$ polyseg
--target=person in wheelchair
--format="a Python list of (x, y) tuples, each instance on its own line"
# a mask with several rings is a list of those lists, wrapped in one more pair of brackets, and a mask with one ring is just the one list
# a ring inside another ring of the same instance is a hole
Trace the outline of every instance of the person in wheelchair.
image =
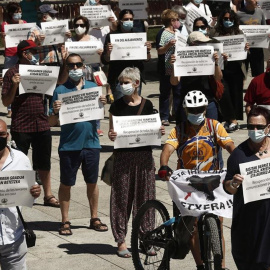
[[(159, 173), (165, 180), (169, 180), (172, 171), (168, 165), (169, 159), (175, 150), (177, 151), (178, 159), (177, 169), (192, 169), (200, 171), (217, 170), (222, 168), (219, 168), (218, 152), (220, 147), (224, 148), (230, 153), (234, 150), (235, 146), (233, 140), (228, 135), (222, 124), (216, 120), (210, 119), (205, 117), (208, 101), (205, 95), (200, 90), (191, 90), (185, 97), (183, 103), (187, 117), (187, 121), (181, 122), (174, 128), (171, 131), (161, 153), (160, 162), (161, 166)], [(200, 255), (199, 240), (196, 221), (194, 231), (190, 241), (190, 247), (198, 270), (202, 270), (205, 269)], [(225, 248), (223, 234), (222, 232), (223, 251), (222, 269), (225, 269)], [(223, 219), (220, 217), (221, 227), (221, 232)], [(174, 204), (174, 211), (176, 207)]]

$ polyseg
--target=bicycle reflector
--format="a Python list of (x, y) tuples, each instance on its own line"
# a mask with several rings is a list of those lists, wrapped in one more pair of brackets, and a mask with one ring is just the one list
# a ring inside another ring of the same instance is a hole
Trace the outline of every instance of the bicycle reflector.
[(169, 166), (161, 166), (158, 172), (158, 176), (163, 179), (167, 178), (166, 177), (166, 176), (170, 176), (171, 175), (173, 171), (172, 170)]

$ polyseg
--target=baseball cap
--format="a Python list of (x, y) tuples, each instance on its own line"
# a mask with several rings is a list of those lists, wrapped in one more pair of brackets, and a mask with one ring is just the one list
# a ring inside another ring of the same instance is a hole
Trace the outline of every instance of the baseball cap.
[(36, 43), (34, 41), (30, 40), (24, 40), (20, 42), (17, 47), (17, 52), (21, 52), (29, 49), (37, 47)]
[(59, 12), (55, 10), (48, 4), (44, 4), (40, 6), (39, 9), (41, 13), (52, 13), (54, 14)]
[(212, 41), (211, 39), (205, 36), (202, 32), (198, 31), (193, 31), (195, 32), (192, 32), (189, 36), (187, 40), (187, 44), (189, 44), (189, 45), (196, 42), (207, 42)]

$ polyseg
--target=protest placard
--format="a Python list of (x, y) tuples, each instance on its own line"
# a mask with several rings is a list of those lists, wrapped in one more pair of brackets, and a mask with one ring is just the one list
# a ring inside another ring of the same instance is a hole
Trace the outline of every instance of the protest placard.
[(24, 24), (12, 24), (4, 25), (4, 30), (6, 35), (5, 38), (5, 46), (6, 48), (15, 47), (23, 40), (27, 40), (27, 37), (28, 33), (32, 27), (36, 26), (36, 24), (34, 23), (26, 23)]
[(258, 4), (263, 12), (266, 19), (270, 19), (270, 1), (268, 0), (259, 0), (258, 3)]
[(75, 91), (63, 94), (58, 95), (59, 100), (62, 102), (61, 107), (59, 114), (60, 125), (65, 125), (65, 124), (82, 122), (94, 120), (103, 119), (104, 117), (104, 105), (100, 102), (99, 98), (102, 94), (102, 87), (92, 87), (94, 88), (84, 89), (79, 91)]
[(180, 47), (186, 47), (187, 43), (187, 36), (186, 36), (182, 34), (178, 31), (175, 32), (175, 37), (176, 43), (175, 45), (176, 51), (181, 49), (178, 48)]
[(137, 34), (131, 33), (124, 33), (122, 34), (114, 34), (110, 36), (111, 42), (113, 46), (113, 48), (110, 56), (110, 60), (143, 60), (147, 59), (147, 48), (145, 44), (146, 42), (146, 33), (135, 33)]
[(121, 10), (125, 9), (129, 9), (133, 11), (134, 15), (134, 19), (148, 19), (148, 15), (147, 11), (148, 5), (147, 0), (119, 0), (119, 7)]
[(18, 206), (23, 206), (32, 207), (33, 205), (34, 199), (30, 192), (31, 187), (35, 184), (35, 171), (21, 170), (17, 171), (0, 171), (0, 208), (4, 208)]
[(68, 20), (56, 20), (58, 21), (46, 22), (41, 22), (41, 26), (43, 33), (45, 36), (45, 38), (43, 42), (42, 41), (42, 46), (48, 45), (52, 45), (57, 44), (64, 43), (66, 39), (65, 33), (69, 30), (68, 24)]
[(88, 19), (90, 23), (90, 27), (99, 27), (108, 26), (111, 24), (108, 20), (109, 17), (114, 17), (116, 21), (117, 19), (114, 13), (111, 9), (110, 5), (100, 5), (96, 6), (81, 6), (80, 9), (80, 14)]
[(270, 197), (270, 158), (266, 158), (255, 161), (239, 164), (240, 170), (241, 175), (244, 176), (244, 180), (242, 184), (244, 200), (245, 205), (247, 203), (264, 199), (269, 199)]
[(91, 41), (75, 42), (65, 42), (65, 46), (69, 53), (74, 53), (79, 54), (82, 58), (84, 64), (87, 64), (100, 63), (100, 55), (96, 52), (100, 49), (103, 49), (103, 45), (101, 41), (100, 40), (96, 41), (96, 40), (93, 41), (89, 40)]
[(147, 115), (117, 116), (113, 116), (113, 121), (114, 131), (117, 132), (117, 136), (114, 142), (114, 149), (121, 148), (132, 148), (144, 146), (161, 145), (161, 133), (160, 129), (161, 125), (161, 121), (158, 113), (152, 115)]
[(19, 89), (19, 94), (31, 93), (46, 94), (52, 96), (55, 89), (58, 78), (60, 67), (52, 66), (27, 65), (24, 65), (20, 64), (19, 67), (20, 80)]
[(222, 71), (224, 68), (224, 60), (222, 55), (223, 53), (223, 43), (208, 43), (204, 45), (211, 46), (214, 48), (214, 52), (217, 52), (218, 56), (218, 64)]
[(190, 47), (181, 47), (175, 52), (176, 60), (174, 64), (174, 76), (194, 76), (213, 75), (215, 70), (215, 64), (214, 60), (213, 55), (214, 50), (212, 46), (194, 46)]
[(241, 25), (238, 27), (242, 30), (246, 37), (249, 44), (250, 48), (268, 48), (269, 44), (269, 37), (268, 37), (270, 34), (270, 26), (268, 25)]
[(218, 172), (214, 171), (201, 172), (190, 170), (181, 169), (173, 172), (167, 184), (170, 197), (180, 210), (182, 216), (193, 216), (198, 217), (206, 212), (216, 214), (214, 215), (230, 218), (232, 217), (233, 201), (233, 196), (226, 193), (223, 188), (223, 182), (226, 175), (226, 168)]
[(228, 56), (228, 61), (230, 61), (245, 60), (247, 57), (247, 51), (245, 50), (245, 46), (247, 42), (245, 35), (231, 35), (233, 36), (215, 37), (215, 39), (216, 39), (223, 43), (223, 52), (227, 54)]

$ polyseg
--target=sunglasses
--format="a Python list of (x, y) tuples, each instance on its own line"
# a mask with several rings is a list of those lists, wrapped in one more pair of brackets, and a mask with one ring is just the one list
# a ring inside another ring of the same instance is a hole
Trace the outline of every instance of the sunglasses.
[(195, 28), (193, 29), (197, 30), (202, 29), (200, 30), (204, 30), (208, 27), (206, 26), (195, 26)]
[(81, 27), (84, 28), (85, 26), (85, 24), (75, 24), (75, 28)]
[(76, 66), (78, 68), (79, 68), (83, 67), (83, 63), (82, 62), (78, 62), (76, 63), (67, 63), (67, 66), (72, 69), (73, 68)]
[(198, 107), (194, 108), (187, 108), (188, 113), (195, 114), (199, 114), (204, 112), (206, 108), (204, 107)]
[(122, 21), (133, 21), (133, 18), (123, 18)]
[(258, 130), (263, 130), (269, 125), (259, 125), (247, 124), (247, 129), (250, 130), (255, 130), (255, 128)]
[(230, 18), (228, 17), (224, 17), (223, 20), (226, 21), (230, 21)]

